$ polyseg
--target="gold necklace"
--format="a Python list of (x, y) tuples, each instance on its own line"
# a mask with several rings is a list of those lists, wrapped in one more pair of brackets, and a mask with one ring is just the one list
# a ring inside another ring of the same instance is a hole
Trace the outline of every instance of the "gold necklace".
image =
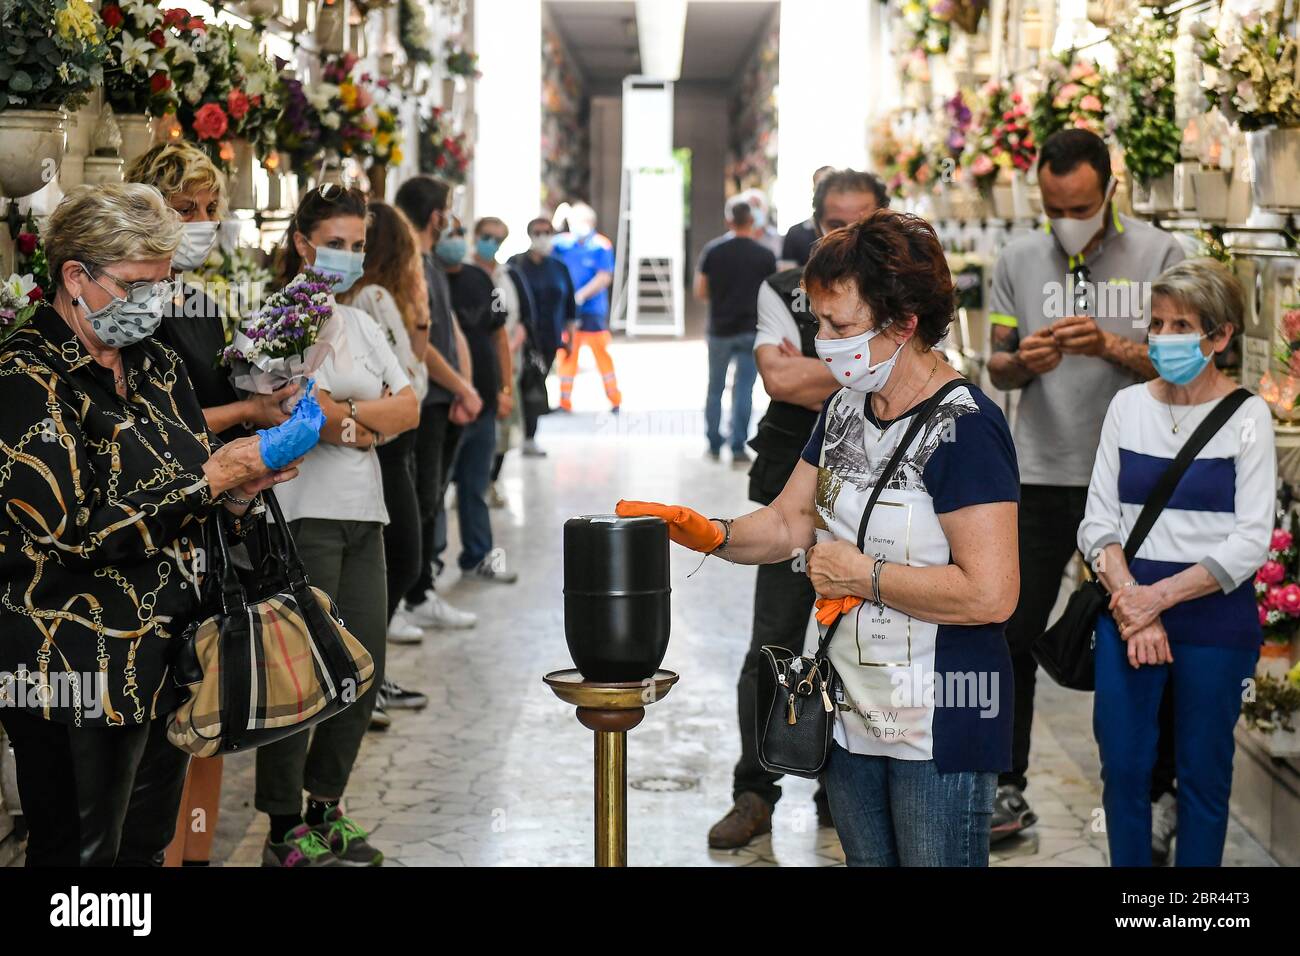
[[(936, 373), (939, 362), (937, 355), (936, 355), (930, 372), (926, 379), (914, 394), (912, 400), (924, 392), (925, 389)], [(899, 417), (887, 418), (883, 416), (877, 416), (886, 421), (891, 421)], [(911, 406), (910, 404), (904, 407), (905, 413)]]
[[(1185, 422), (1190, 413), (1190, 409), (1181, 419), (1175, 419), (1173, 411), (1173, 402), (1172, 400), (1165, 403), (1168, 411), (1171, 423), (1171, 432), (1178, 435), (1181, 424)], [(1173, 391), (1171, 386), (1170, 390), (1171, 400)]]

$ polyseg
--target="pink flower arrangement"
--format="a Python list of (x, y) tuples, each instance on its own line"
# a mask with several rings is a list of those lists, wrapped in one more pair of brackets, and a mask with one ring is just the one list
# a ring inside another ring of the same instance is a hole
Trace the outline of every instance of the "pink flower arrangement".
[(1296, 517), (1288, 515), (1282, 518), (1272, 533), (1268, 558), (1255, 574), (1254, 583), (1259, 620), (1267, 642), (1288, 643), (1300, 625), (1300, 582), (1296, 581), (1300, 568), (1300, 551), (1296, 542)]
[(1257, 573), (1256, 580), (1267, 585), (1275, 585), (1282, 581), (1285, 575), (1285, 570), (1281, 563), (1275, 560), (1269, 560), (1261, 567)]

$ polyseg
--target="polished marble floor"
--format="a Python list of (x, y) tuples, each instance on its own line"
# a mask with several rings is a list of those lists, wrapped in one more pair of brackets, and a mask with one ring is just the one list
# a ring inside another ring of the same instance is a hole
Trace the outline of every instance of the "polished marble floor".
[[(541, 681), (543, 673), (570, 665), (563, 632), (561, 526), (571, 515), (608, 512), (620, 496), (686, 503), (708, 514), (737, 514), (747, 509), (745, 473), (703, 458), (704, 344), (696, 342), (618, 344), (613, 350), (626, 400), (620, 417), (608, 415), (594, 367), (580, 377), (573, 416), (544, 418), (540, 437), (549, 458), (509, 457), (501, 482), (509, 507), (493, 512), (495, 534), (521, 578), (514, 586), (460, 582), (452, 570), (438, 584), (448, 601), (479, 614), (479, 626), (469, 632), (429, 632), (420, 647), (389, 647), (389, 670), (396, 680), (430, 695), (427, 710), (395, 712), (391, 730), (368, 734), (347, 795), (346, 808), (387, 855), (388, 865), (587, 865), (592, 859), (592, 737)], [(731, 771), (738, 753), (734, 684), (748, 642), (754, 571), (673, 550), (672, 641), (664, 664), (682, 675), (679, 683), (629, 736), (629, 862), (633, 865), (837, 865), (843, 860), (834, 831), (817, 829), (810, 781), (788, 781), (771, 833), (740, 852), (710, 852), (704, 838), (709, 827), (730, 805)], [(1091, 696), (1060, 690), (1044, 678), (1040, 683), (1029, 796), (1041, 819), (1032, 836), (996, 847), (994, 862), (1006, 866), (1106, 865), (1096, 754), (1091, 735)], [(251, 809), (252, 763), (249, 755), (229, 759), (213, 862), (256, 866), (267, 823)], [(1264, 850), (1234, 820), (1224, 864), (1270, 864)], [(764, 400), (758, 388), (755, 422)]]

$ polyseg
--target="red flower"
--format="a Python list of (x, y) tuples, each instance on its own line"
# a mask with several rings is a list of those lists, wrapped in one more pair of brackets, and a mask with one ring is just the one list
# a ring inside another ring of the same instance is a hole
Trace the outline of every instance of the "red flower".
[(102, 18), (106, 25), (111, 29), (115, 29), (121, 26), (125, 18), (119, 6), (115, 4), (103, 6), (101, 13)]
[(38, 234), (27, 232), (20, 232), (17, 239), (17, 248), (19, 253), (25, 256), (31, 256), (35, 251), (38, 244)]
[(250, 106), (249, 98), (241, 91), (236, 89), (229, 92), (227, 99), (227, 105), (230, 117), (236, 120), (240, 120), (248, 113)]
[(191, 32), (206, 32), (206, 25), (202, 18), (196, 16), (189, 19), (184, 27)]
[(193, 125), (196, 135), (201, 139), (217, 140), (226, 134), (229, 126), (228, 117), (219, 104), (213, 103), (207, 103), (197, 110), (194, 117)]
[(38, 302), (42, 300), (44, 296), (44, 291), (39, 286), (35, 286), (28, 294), (29, 301), (34, 302)]
[(250, 97), (250, 103), (255, 107), (261, 107), (262, 103), (262, 96), (260, 94)]
[(166, 72), (159, 71), (152, 74), (150, 78), (150, 89), (153, 94), (158, 94), (170, 88), (172, 84), (170, 77)]
[(192, 18), (188, 11), (181, 8), (174, 8), (164, 12), (163, 17), (163, 22), (165, 26), (172, 27), (179, 26), (184, 24)]
[(166, 46), (166, 36), (161, 28), (156, 28), (148, 34), (148, 38), (157, 48), (161, 49)]

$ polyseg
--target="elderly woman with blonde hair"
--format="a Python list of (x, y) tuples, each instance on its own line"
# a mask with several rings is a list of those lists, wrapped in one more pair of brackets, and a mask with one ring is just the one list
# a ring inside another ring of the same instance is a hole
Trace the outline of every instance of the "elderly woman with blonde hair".
[(224, 520), (236, 536), (246, 533), (245, 513), (258, 492), (295, 476), (296, 468), (268, 470), (255, 437), (240, 438), (213, 451), (201, 406), (178, 355), (152, 340), (171, 292), (172, 259), (183, 239), (180, 218), (152, 186), (114, 184), (74, 188), (51, 214), (43, 232), (53, 291), (31, 320), (0, 346), (0, 695), (6, 696), (0, 718), (16, 753), (19, 792), (29, 828), (27, 864), (63, 866), (149, 864), (171, 840), (187, 759), (166, 741), (164, 719), (175, 703), (168, 674), (168, 648), (199, 611), (203, 529), (208, 520)]
[[(174, 294), (164, 307), (164, 321), (154, 337), (180, 354), (198, 396), (209, 428), (225, 440), (250, 434), (254, 428), (278, 425), (288, 417), (281, 403), (299, 388), (293, 383), (272, 394), (243, 396), (235, 390), (227, 370), (215, 361), (227, 343), (225, 314), (219, 304), (198, 285), (178, 283)], [(171, 260), (174, 275), (199, 270), (215, 248), (223, 218), (227, 214), (224, 176), (201, 149), (191, 143), (179, 141), (156, 144), (135, 160), (126, 172), (126, 181), (154, 186), (181, 219), (181, 241)], [(261, 296), (258, 289), (239, 288), (228, 290), (244, 302), (252, 302)]]

